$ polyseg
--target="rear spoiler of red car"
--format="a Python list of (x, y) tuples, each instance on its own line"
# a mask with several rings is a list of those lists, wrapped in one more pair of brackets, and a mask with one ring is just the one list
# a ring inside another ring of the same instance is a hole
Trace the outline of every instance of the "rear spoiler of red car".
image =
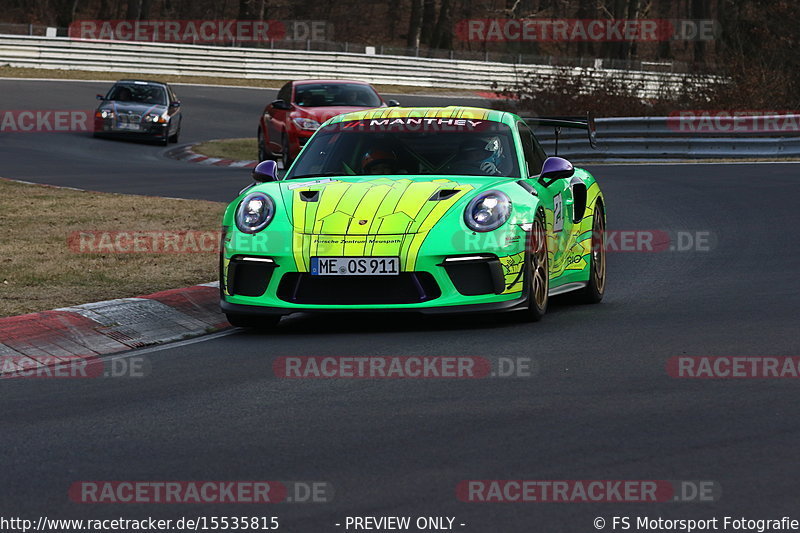
[(595, 118), (593, 112), (588, 112), (585, 118), (583, 117), (538, 117), (525, 119), (526, 123), (536, 126), (550, 126), (554, 127), (555, 139), (555, 156), (558, 152), (558, 142), (561, 131), (561, 128), (582, 129), (587, 130), (589, 143), (592, 149), (597, 149), (596, 131)]

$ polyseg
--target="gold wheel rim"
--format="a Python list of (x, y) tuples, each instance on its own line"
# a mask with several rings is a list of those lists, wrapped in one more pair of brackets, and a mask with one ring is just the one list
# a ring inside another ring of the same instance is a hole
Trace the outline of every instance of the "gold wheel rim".
[(533, 228), (533, 256), (532, 289), (535, 303), (541, 309), (545, 308), (548, 298), (549, 283), (548, 266), (548, 257), (546, 241), (546, 233), (541, 219), (537, 218), (534, 223)]
[(597, 290), (601, 295), (604, 291), (606, 276), (605, 232), (604, 218), (601, 210), (596, 207), (594, 215), (592, 243), (592, 274)]

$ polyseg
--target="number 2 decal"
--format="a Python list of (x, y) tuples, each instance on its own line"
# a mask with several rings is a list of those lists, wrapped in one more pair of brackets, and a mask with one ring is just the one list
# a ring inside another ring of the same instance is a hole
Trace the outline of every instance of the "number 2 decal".
[(558, 193), (553, 199), (554, 205), (553, 209), (554, 213), (554, 232), (558, 232), (562, 231), (563, 227), (563, 203), (561, 193)]

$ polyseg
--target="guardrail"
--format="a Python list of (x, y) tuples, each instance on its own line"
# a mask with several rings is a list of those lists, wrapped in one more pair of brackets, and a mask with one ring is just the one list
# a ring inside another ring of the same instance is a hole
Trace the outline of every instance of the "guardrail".
[[(704, 124), (692, 126), (687, 122), (681, 123), (677, 117), (618, 117), (596, 119), (598, 150), (590, 149), (585, 131), (562, 129), (559, 136), (558, 155), (578, 160), (593, 159), (677, 159), (794, 158), (800, 157), (800, 129), (794, 128), (787, 131), (743, 131), (731, 121), (720, 125)], [(547, 153), (552, 155), (554, 148), (554, 133), (552, 128), (540, 127), (534, 130)], [(800, 115), (782, 115), (771, 117), (759, 117), (776, 119), (782, 124), (800, 124)]]
[[(457, 60), (469, 60), (498, 63), (505, 63), (533, 65), (559, 65), (576, 67), (639, 71), (689, 73), (692, 67), (688, 63), (674, 60), (665, 60), (651, 61), (639, 59), (617, 59), (588, 57), (584, 56), (577, 57), (527, 54), (495, 50), (444, 49), (425, 47), (400, 47), (383, 44), (374, 44), (312, 39), (286, 39), (260, 42), (237, 42), (233, 40), (221, 42), (200, 44), (217, 46), (336, 52), (367, 54), (367, 48), (374, 49), (374, 54)], [(61, 36), (69, 36), (69, 27), (54, 27), (36, 24), (0, 23), (0, 35)], [(712, 71), (717, 70), (713, 64), (707, 64), (706, 68)]]
[(547, 65), (528, 65), (414, 57), (291, 50), (236, 48), (179, 44), (109, 41), (88, 41), (57, 37), (23, 36), (0, 36), (0, 65), (19, 67), (131, 73), (151, 76), (164, 75), (206, 76), (260, 80), (282, 80), (302, 78), (354, 78), (372, 83), (477, 90), (490, 90), (493, 81), (502, 86), (510, 86), (530, 70), (544, 76), (581, 76), (590, 81), (611, 78), (641, 83), (640, 97), (653, 97), (666, 86), (675, 88), (685, 79), (684, 75), (671, 73), (589, 68), (563, 68)]

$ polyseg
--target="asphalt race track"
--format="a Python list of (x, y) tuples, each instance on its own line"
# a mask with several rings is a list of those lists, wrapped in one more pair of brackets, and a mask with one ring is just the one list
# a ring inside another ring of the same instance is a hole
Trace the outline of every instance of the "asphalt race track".
[[(799, 356), (800, 254), (794, 234), (800, 197), (800, 168), (796, 164), (589, 165), (606, 193), (609, 230), (659, 230), (669, 232), (678, 248), (678, 234), (703, 237), (702, 245), (685, 250), (609, 253), (607, 296), (600, 306), (574, 306), (556, 301), (539, 324), (519, 324), (505, 316), (434, 318), (348, 315), (324, 316), (297, 315), (284, 319), (276, 335), (238, 332), (141, 352), (153, 369), (147, 378), (120, 380), (22, 380), (1, 382), (0, 448), (3, 452), (0, 515), (56, 518), (172, 518), (203, 515), (280, 516), (283, 531), (302, 532), (342, 531), (346, 516), (455, 516), (458, 532), (595, 532), (594, 518), (603, 517), (610, 531), (613, 516), (685, 519), (719, 517), (776, 518), (798, 512), (798, 382), (794, 380), (681, 380), (667, 376), (665, 362), (672, 356)], [(247, 171), (211, 168), (163, 159), (164, 147), (95, 139), (83, 134), (0, 136), (0, 176), (127, 193), (228, 200), (247, 182)], [(325, 480), (335, 488), (333, 503), (259, 505), (201, 505), (75, 504), (66, 497), (71, 483), (82, 480), (263, 480)], [(533, 358), (539, 371), (531, 378), (467, 380), (281, 380), (273, 377), (273, 359), (292, 355), (464, 355)], [(455, 497), (457, 483), (475, 479), (586, 480), (714, 480), (723, 489), (716, 503), (464, 503)], [(255, 117), (272, 91), (177, 86), (186, 114), (183, 142), (254, 134)], [(5, 108), (87, 108), (108, 84), (0, 81)], [(403, 104), (434, 104), (431, 98), (401, 96)]]
[[(90, 133), (0, 133), (0, 176), (93, 190), (137, 194), (174, 196), (222, 201), (233, 199), (242, 187), (251, 181), (247, 170), (209, 167), (167, 159), (162, 154), (176, 145), (165, 147), (150, 143), (93, 138)], [(180, 144), (189, 144), (210, 139), (256, 137), (259, 116), (265, 105), (275, 98), (278, 89), (218, 88), (176, 85), (174, 89), (181, 101), (184, 115)], [(3, 110), (84, 110), (93, 112), (97, 105), (96, 94), (106, 94), (112, 82), (19, 81), (0, 79), (0, 92), (3, 96)], [(385, 96), (397, 99), (404, 105), (474, 105), (482, 103), (478, 98), (441, 98), (400, 95)]]

